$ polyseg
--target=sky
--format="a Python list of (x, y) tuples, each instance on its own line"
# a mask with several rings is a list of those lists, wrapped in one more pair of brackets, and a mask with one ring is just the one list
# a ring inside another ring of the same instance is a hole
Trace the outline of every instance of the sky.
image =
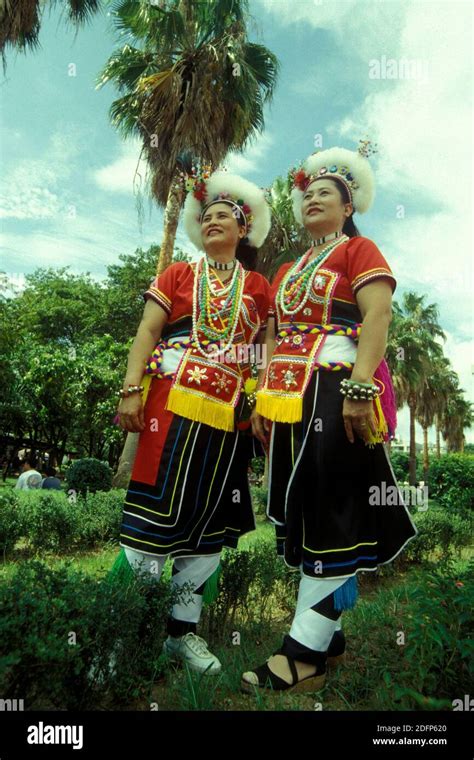
[[(474, 401), (472, 336), (473, 314), (472, 284), (472, 5), (470, 1), (392, 0), (250, 0), (250, 38), (274, 51), (280, 62), (280, 75), (272, 103), (265, 110), (265, 131), (254, 139), (243, 154), (229, 155), (225, 167), (264, 187), (317, 149), (338, 146), (356, 150), (360, 139), (370, 137), (379, 150), (371, 159), (376, 178), (376, 199), (369, 212), (354, 218), (362, 234), (376, 242), (397, 277), (396, 299), (411, 289), (427, 296), (427, 302), (437, 304), (446, 338), (445, 349), (469, 397)], [(145, 198), (142, 219), (137, 212), (137, 192), (145, 167), (139, 163), (140, 145), (134, 140), (124, 141), (109, 122), (108, 111), (117, 94), (112, 85), (96, 90), (96, 77), (113, 51), (122, 45), (105, 10), (77, 33), (63, 20), (60, 4), (43, 16), (39, 50), (25, 54), (8, 52), (6, 74), (0, 73), (2, 114), (0, 125), (0, 269), (21, 289), (25, 276), (39, 267), (69, 266), (72, 273), (89, 273), (99, 280), (106, 276), (107, 265), (119, 263), (118, 256), (162, 241), (164, 212)], [(179, 225), (176, 245), (192, 254), (198, 254)], [(407, 439), (409, 418), (403, 410), (399, 416), (399, 434)], [(467, 441), (474, 441), (474, 430), (466, 431)]]

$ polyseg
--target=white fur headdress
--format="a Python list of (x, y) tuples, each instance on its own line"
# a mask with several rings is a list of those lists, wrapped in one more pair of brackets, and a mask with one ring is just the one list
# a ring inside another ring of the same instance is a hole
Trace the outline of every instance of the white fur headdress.
[(294, 187), (291, 193), (294, 215), (297, 222), (302, 225), (303, 221), (301, 210), (304, 193), (308, 185), (316, 179), (336, 177), (345, 184), (352, 202), (355, 212), (364, 213), (371, 207), (375, 194), (375, 180), (373, 172), (367, 157), (371, 153), (376, 152), (374, 148), (370, 147), (370, 141), (360, 141), (361, 145), (357, 151), (352, 151), (344, 148), (336, 147), (314, 153), (307, 158), (300, 169), (294, 173)]
[(190, 177), (187, 184), (189, 190), (184, 204), (183, 219), (185, 229), (190, 239), (198, 249), (204, 250), (201, 232), (201, 218), (205, 209), (214, 202), (226, 201), (239, 208), (246, 221), (246, 239), (251, 246), (258, 248), (262, 245), (270, 229), (271, 221), (271, 212), (262, 189), (237, 175), (233, 175), (223, 171), (217, 171), (210, 175), (205, 175), (201, 178)]

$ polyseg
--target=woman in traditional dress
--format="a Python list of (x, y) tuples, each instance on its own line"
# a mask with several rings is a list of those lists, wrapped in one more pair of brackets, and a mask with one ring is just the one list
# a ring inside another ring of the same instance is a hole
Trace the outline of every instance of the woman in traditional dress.
[(146, 293), (143, 317), (129, 355), (119, 408), (121, 426), (128, 431), (141, 433), (124, 507), (120, 542), (132, 567), (153, 572), (158, 580), (167, 556), (173, 558), (172, 581), (177, 590), (192, 583), (192, 592), (187, 598), (177, 599), (167, 624), (168, 637), (164, 644), (164, 652), (200, 672), (217, 673), (222, 669), (218, 658), (210, 652), (204, 639), (195, 634), (200, 616), (205, 582), (216, 575), (222, 547), (237, 548), (239, 536), (256, 528), (247, 478), (249, 458), (263, 451), (249, 429), (246, 434), (241, 423), (248, 405), (245, 390), (251, 389), (251, 349), (263, 341), (271, 292), (267, 279), (255, 271), (256, 249), (261, 246), (270, 228), (270, 212), (262, 190), (242, 178), (223, 172), (204, 174), (188, 179), (188, 192), (184, 209), (184, 224), (191, 241), (206, 253), (197, 263), (175, 262), (157, 277)]
[[(399, 492), (384, 442), (393, 434), (395, 409), (393, 390), (384, 357), (391, 314), (391, 299), (396, 283), (391, 268), (374, 242), (359, 235), (352, 218), (354, 212), (363, 213), (370, 207), (374, 193), (374, 178), (368, 159), (369, 145), (364, 141), (357, 152), (335, 147), (312, 154), (294, 176), (293, 205), (295, 217), (310, 233), (314, 242), (310, 249), (295, 261), (282, 265), (273, 282), (266, 341), (269, 364), (259, 375), (256, 406), (252, 414), (253, 433), (269, 448), (269, 496), (267, 515), (276, 527), (277, 549), (289, 567), (300, 570), (301, 577), (295, 616), (281, 648), (262, 665), (242, 675), (242, 690), (252, 692), (255, 687), (302, 691), (319, 689), (324, 685), (327, 660), (344, 654), (345, 641), (341, 626), (341, 611), (355, 606), (357, 572), (370, 571), (393, 560), (417, 532)], [(398, 498), (384, 501), (389, 486), (394, 486)]]

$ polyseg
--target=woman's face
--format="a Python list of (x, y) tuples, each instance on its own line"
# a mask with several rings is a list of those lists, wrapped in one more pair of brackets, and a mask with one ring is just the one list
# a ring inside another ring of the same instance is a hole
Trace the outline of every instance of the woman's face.
[(238, 224), (235, 214), (235, 207), (225, 203), (216, 202), (207, 209), (201, 221), (201, 231), (204, 247), (207, 252), (218, 251), (232, 248), (235, 250), (239, 241), (245, 234), (245, 229)]
[(310, 183), (303, 195), (302, 208), (302, 215), (304, 226), (310, 229), (322, 230), (326, 234), (333, 231), (341, 230), (346, 219), (351, 214), (353, 209), (350, 203), (344, 204), (338, 189), (333, 181), (326, 179), (318, 179)]

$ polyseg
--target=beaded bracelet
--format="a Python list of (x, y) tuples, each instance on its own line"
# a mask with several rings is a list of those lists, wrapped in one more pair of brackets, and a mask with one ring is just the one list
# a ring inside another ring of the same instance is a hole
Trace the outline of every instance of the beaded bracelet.
[(144, 390), (144, 386), (134, 385), (129, 385), (127, 390), (120, 389), (120, 390), (116, 392), (116, 395), (120, 396), (122, 398), (127, 398), (132, 394), (136, 392), (140, 392), (140, 393)]
[(340, 384), (340, 391), (342, 395), (352, 400), (372, 400), (380, 394), (380, 390), (378, 386), (374, 384), (360, 383), (347, 379), (343, 379)]

